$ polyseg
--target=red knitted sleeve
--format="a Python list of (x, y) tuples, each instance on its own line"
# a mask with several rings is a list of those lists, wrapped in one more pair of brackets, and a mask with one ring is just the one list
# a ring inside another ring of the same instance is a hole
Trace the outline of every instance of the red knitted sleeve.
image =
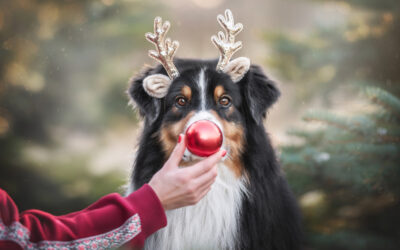
[(118, 194), (112, 194), (105, 196), (84, 210), (61, 216), (55, 216), (39, 210), (29, 210), (20, 214), (15, 204), (5, 191), (0, 188), (0, 249), (82, 249), (115, 248), (126, 243), (130, 246), (142, 247), (147, 236), (167, 225), (167, 221), (164, 210), (157, 196), (148, 184), (126, 197), (122, 197)]

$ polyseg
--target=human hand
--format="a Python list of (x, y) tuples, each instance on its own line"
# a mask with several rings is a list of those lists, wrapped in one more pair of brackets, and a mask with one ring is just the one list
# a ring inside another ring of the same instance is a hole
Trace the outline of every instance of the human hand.
[(165, 210), (173, 209), (195, 204), (208, 193), (217, 176), (217, 171), (216, 164), (225, 156), (226, 151), (222, 150), (197, 163), (190, 167), (179, 168), (178, 164), (179, 164), (186, 148), (186, 137), (181, 133), (179, 141), (168, 160), (164, 165), (152, 178), (149, 183), (159, 198)]

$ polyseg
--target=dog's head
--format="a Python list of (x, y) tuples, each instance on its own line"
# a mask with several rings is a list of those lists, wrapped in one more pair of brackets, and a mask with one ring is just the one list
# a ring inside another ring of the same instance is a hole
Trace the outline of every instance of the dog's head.
[[(240, 57), (230, 61), (231, 55), (241, 47), (241, 42), (234, 42), (234, 37), (242, 28), (242, 24), (234, 24), (232, 14), (228, 9), (224, 16), (218, 16), (218, 20), (226, 31), (225, 36), (221, 31), (216, 38), (212, 36), (212, 40), (221, 53), (220, 59), (207, 61), (178, 59), (171, 60), (179, 44), (165, 39), (165, 34), (169, 28), (169, 22), (163, 24), (160, 18), (155, 18), (154, 32), (146, 35), (147, 39), (155, 44), (158, 51), (150, 51), (149, 55), (158, 60), (162, 65), (147, 69), (139, 76), (132, 80), (129, 94), (144, 118), (146, 128), (151, 128), (162, 147), (167, 159), (177, 142), (180, 133), (184, 133), (194, 123), (201, 120), (205, 120), (216, 125), (222, 133), (222, 146), (228, 153), (225, 159), (226, 165), (231, 167), (238, 177), (242, 172), (241, 153), (246, 142), (245, 135), (251, 124), (262, 127), (262, 121), (267, 109), (277, 100), (279, 93), (274, 83), (268, 79), (258, 66), (251, 65), (248, 58)], [(199, 159), (199, 158), (187, 150), (183, 159), (183, 165)]]
[[(173, 80), (163, 96), (155, 97), (146, 90), (146, 81), (153, 76), (168, 76), (162, 66), (147, 69), (139, 76), (133, 79), (128, 92), (144, 118), (146, 127), (158, 127), (154, 130), (159, 132), (157, 135), (167, 158), (177, 142), (178, 137), (180, 133), (185, 133), (186, 129), (193, 123), (200, 120), (208, 120), (213, 122), (221, 129), (223, 136), (223, 148), (227, 150), (227, 165), (231, 165), (238, 174), (241, 170), (240, 155), (246, 142), (244, 137), (247, 124), (252, 123), (262, 126), (262, 122), (267, 110), (278, 98), (279, 92), (274, 83), (268, 79), (258, 66), (248, 65), (248, 60), (235, 60), (230, 63), (237, 63), (231, 72), (221, 72), (216, 70), (217, 60), (209, 61), (187, 60), (175, 60), (176, 65), (180, 72), (179, 76)], [(186, 150), (184, 160), (190, 161), (198, 158)]]

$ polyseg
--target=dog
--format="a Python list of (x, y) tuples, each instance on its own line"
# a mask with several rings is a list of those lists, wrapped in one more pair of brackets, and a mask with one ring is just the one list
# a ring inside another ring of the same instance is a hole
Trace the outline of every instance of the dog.
[[(160, 58), (161, 53), (152, 52), (152, 57), (160, 60), (161, 64), (147, 69), (131, 80), (128, 94), (145, 120), (133, 169), (131, 182), (132, 190), (136, 190), (151, 179), (154, 174), (160, 169), (168, 158), (176, 144), (180, 133), (184, 133), (191, 124), (201, 120), (209, 121), (217, 125), (223, 136), (222, 148), (227, 150), (227, 154), (217, 166), (218, 175), (208, 194), (195, 205), (167, 211), (168, 225), (151, 236), (146, 240), (145, 249), (176, 250), (199, 249), (248, 249), (293, 250), (301, 248), (301, 222), (299, 208), (280, 168), (273, 148), (263, 125), (263, 121), (269, 108), (276, 102), (280, 94), (275, 83), (265, 75), (260, 67), (251, 64), (248, 58), (240, 57), (231, 61), (221, 54), (220, 59), (208, 60)], [(155, 19), (155, 33), (146, 35), (153, 43), (169, 29), (169, 23), (163, 25), (161, 19)], [(182, 166), (187, 166), (202, 158), (186, 150), (183, 157)], [(232, 14), (228, 10), (223, 18), (219, 16), (218, 20), (235, 31)], [(228, 30), (225, 37), (221, 35), (212, 39), (217, 47), (228, 40)], [(176, 43), (168, 41), (163, 47), (174, 55)], [(235, 49), (236, 43), (231, 43), (231, 48)]]

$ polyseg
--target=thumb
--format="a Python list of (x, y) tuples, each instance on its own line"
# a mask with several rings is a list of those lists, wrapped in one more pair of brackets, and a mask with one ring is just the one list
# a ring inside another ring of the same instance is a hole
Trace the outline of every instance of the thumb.
[(226, 150), (220, 150), (220, 151), (199, 162), (196, 164), (191, 168), (190, 169), (192, 175), (196, 177), (201, 175), (207, 172), (215, 166), (226, 154)]
[(186, 137), (184, 134), (180, 134), (179, 137), (178, 142), (170, 156), (165, 165), (166, 168), (173, 168), (177, 167), (181, 160), (186, 149)]

